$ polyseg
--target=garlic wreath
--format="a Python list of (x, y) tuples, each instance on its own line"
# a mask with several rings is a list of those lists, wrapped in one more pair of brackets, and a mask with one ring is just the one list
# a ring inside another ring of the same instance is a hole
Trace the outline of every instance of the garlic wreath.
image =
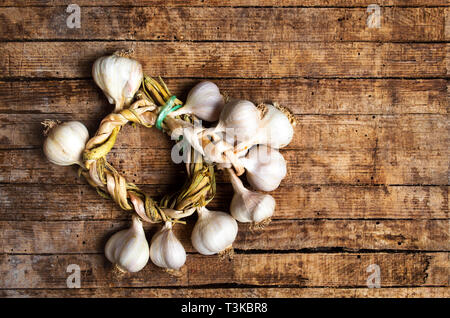
[(75, 164), (82, 165), (82, 155), (85, 145), (89, 138), (89, 134), (87, 128), (81, 123), (77, 121), (70, 121), (56, 126), (56, 127), (51, 128), (44, 142), (43, 149), (44, 153), (50, 162), (63, 166)]
[(115, 104), (115, 112), (122, 110), (125, 106), (129, 106), (140, 86), (143, 79), (143, 73), (141, 64), (137, 60), (122, 56), (118, 53), (115, 54), (98, 58), (94, 63), (92, 70), (92, 75), (96, 84), (100, 87), (105, 94), (110, 104)]
[(107, 242), (105, 248), (105, 254), (108, 260), (115, 264), (118, 269), (125, 272), (139, 272), (147, 263), (150, 255), (149, 246), (147, 242), (142, 224), (138, 216), (133, 215), (132, 220), (132, 226), (128, 229), (122, 230), (114, 234)]
[[(205, 80), (193, 87), (184, 106), (170, 113), (175, 103), (179, 107), (183, 103), (172, 95), (162, 80), (160, 84), (147, 76), (143, 82), (142, 65), (137, 61), (127, 57), (125, 53), (116, 53), (96, 60), (92, 68), (92, 75), (96, 84), (100, 87), (110, 102), (115, 104), (115, 113), (104, 119), (95, 137), (88, 142), (89, 135), (85, 126), (78, 122), (64, 123), (51, 130), (44, 143), (44, 153), (51, 162), (60, 165), (80, 164), (84, 169), (79, 170), (101, 195), (109, 194), (125, 210), (134, 210), (140, 217), (133, 215), (131, 227), (113, 234), (108, 240), (105, 247), (105, 257), (123, 272), (137, 272), (145, 266), (150, 258), (154, 264), (164, 268), (178, 270), (186, 263), (186, 251), (172, 231), (172, 223), (197, 211), (198, 219), (192, 231), (191, 240), (193, 247), (204, 256), (228, 251), (237, 237), (238, 226), (236, 221), (259, 223), (273, 216), (275, 201), (272, 196), (245, 188), (239, 177), (246, 169), (248, 182), (255, 190), (271, 191), (277, 188), (286, 174), (286, 163), (283, 157), (276, 149), (286, 146), (292, 139), (294, 118), (288, 111), (276, 105), (260, 105), (256, 107), (252, 102), (244, 100), (234, 100), (226, 104), (216, 84)], [(138, 123), (148, 127), (157, 122), (157, 127), (172, 134), (173, 139), (188, 143), (203, 157), (200, 166), (187, 164), (188, 173), (192, 180), (176, 194), (163, 199), (159, 204), (152, 200), (135, 185), (126, 181), (104, 158), (115, 143), (118, 131), (127, 122)], [(235, 193), (230, 206), (231, 214), (209, 210), (205, 207), (197, 207), (211, 201), (215, 193), (214, 164), (230, 172), (231, 180)], [(155, 234), (149, 247), (141, 221), (151, 222), (169, 221)], [(219, 120), (217, 126), (208, 129), (196, 124), (198, 118), (211, 122)], [(190, 114), (194, 116), (176, 117), (183, 114)], [(83, 151), (85, 160), (86, 166), (82, 163)], [(136, 96), (136, 103), (129, 106)], [(142, 83), (143, 90), (138, 92)]]
[(198, 219), (192, 232), (191, 239), (192, 244), (196, 251), (204, 255), (212, 255), (226, 250), (226, 249), (231, 247), (236, 237), (238, 230), (238, 226), (234, 218), (230, 215), (228, 213), (216, 211), (210, 211), (205, 206), (197, 209), (198, 215)]

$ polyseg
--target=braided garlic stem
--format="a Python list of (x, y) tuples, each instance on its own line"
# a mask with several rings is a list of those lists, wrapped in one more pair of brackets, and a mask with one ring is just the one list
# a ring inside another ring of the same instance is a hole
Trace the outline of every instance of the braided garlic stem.
[[(233, 150), (233, 146), (224, 141), (220, 136), (214, 135), (209, 139), (204, 128), (194, 126), (195, 117), (186, 115), (181, 119), (169, 115), (162, 121), (162, 128), (170, 135), (174, 133), (180, 136), (194, 148), (192, 154), (199, 155), (202, 160), (187, 164), (188, 179), (180, 191), (164, 197), (159, 204), (154, 201), (134, 184), (127, 182), (125, 178), (118, 173), (114, 167), (107, 162), (106, 156), (114, 145), (120, 129), (129, 122), (149, 127), (154, 125), (162, 108), (169, 99), (173, 98), (162, 80), (160, 84), (147, 76), (144, 81), (143, 91), (138, 91), (135, 97), (139, 99), (128, 108), (116, 113), (111, 113), (102, 120), (96, 134), (87, 142), (83, 156), (83, 161), (86, 169), (80, 172), (101, 196), (111, 198), (124, 210), (133, 210), (146, 222), (156, 223), (170, 219), (174, 221), (192, 214), (197, 207), (203, 206), (212, 200), (216, 191), (215, 187), (214, 162), (234, 167), (238, 176), (245, 171)], [(145, 91), (145, 87), (150, 90), (150, 95)], [(158, 101), (159, 107), (155, 104), (154, 100)], [(176, 103), (181, 104), (176, 98)]]
[[(150, 222), (159, 222), (166, 219), (164, 215), (153, 201), (138, 188), (133, 184), (129, 183), (107, 162), (105, 158), (107, 154), (113, 147), (118, 133), (123, 126), (129, 122), (140, 124), (149, 127), (154, 124), (157, 115), (153, 111), (157, 108), (151, 101), (144, 99), (140, 99), (130, 106), (130, 108), (122, 110), (118, 113), (114, 113), (110, 114), (103, 119), (95, 135), (87, 143), (83, 158), (85, 166), (89, 173), (82, 172), (90, 184), (95, 187), (105, 195), (109, 194), (120, 207), (125, 210), (130, 210), (134, 209), (139, 216), (145, 221)], [(129, 197), (132, 205), (128, 202)]]

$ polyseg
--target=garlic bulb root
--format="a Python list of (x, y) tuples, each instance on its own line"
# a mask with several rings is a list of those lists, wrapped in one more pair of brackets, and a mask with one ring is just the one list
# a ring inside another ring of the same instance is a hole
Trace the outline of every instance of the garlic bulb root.
[(178, 278), (182, 277), (183, 275), (183, 271), (181, 269), (177, 270), (174, 269), (164, 268), (164, 271), (171, 276)]
[(133, 214), (132, 222), (132, 226), (128, 229), (120, 231), (111, 236), (107, 242), (105, 248), (105, 254), (108, 260), (114, 264), (119, 269), (126, 272), (135, 272), (139, 271), (147, 264), (150, 254), (149, 248), (141, 222), (137, 216)]
[(82, 155), (87, 141), (89, 137), (88, 129), (81, 123), (77, 121), (70, 121), (59, 125), (55, 122), (46, 121), (42, 124), (46, 127), (47, 136), (43, 145), (43, 151), (49, 161), (55, 164), (63, 166), (75, 164), (82, 166)]
[(263, 229), (269, 225), (271, 223), (272, 219), (270, 217), (258, 222), (252, 223), (249, 228), (251, 232), (255, 232)]
[(287, 108), (283, 106), (276, 102), (275, 103), (274, 101), (273, 106), (284, 114), (289, 120), (292, 126), (296, 126), (297, 125), (297, 121), (293, 113)]
[(234, 257), (234, 249), (232, 245), (230, 245), (222, 251), (218, 253), (219, 258), (223, 260), (226, 259), (232, 260)]

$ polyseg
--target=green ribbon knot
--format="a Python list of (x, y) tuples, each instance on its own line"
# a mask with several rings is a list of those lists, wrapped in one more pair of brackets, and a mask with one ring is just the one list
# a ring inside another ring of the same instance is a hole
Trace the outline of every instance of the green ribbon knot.
[(178, 105), (174, 106), (175, 104), (176, 97), (177, 96), (173, 95), (167, 101), (160, 111), (156, 121), (156, 126), (159, 130), (163, 130), (161, 125), (164, 120), (168, 114), (182, 107), (182, 105)]

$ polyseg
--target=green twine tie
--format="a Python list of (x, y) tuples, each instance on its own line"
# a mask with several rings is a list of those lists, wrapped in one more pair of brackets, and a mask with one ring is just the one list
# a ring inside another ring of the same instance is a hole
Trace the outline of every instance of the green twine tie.
[(160, 111), (156, 121), (156, 126), (159, 130), (163, 130), (162, 129), (161, 125), (167, 115), (173, 111), (174, 111), (182, 107), (182, 105), (178, 105), (174, 106), (174, 101), (175, 103), (176, 96), (172, 95), (167, 101), (166, 104), (162, 107), (161, 111)]

